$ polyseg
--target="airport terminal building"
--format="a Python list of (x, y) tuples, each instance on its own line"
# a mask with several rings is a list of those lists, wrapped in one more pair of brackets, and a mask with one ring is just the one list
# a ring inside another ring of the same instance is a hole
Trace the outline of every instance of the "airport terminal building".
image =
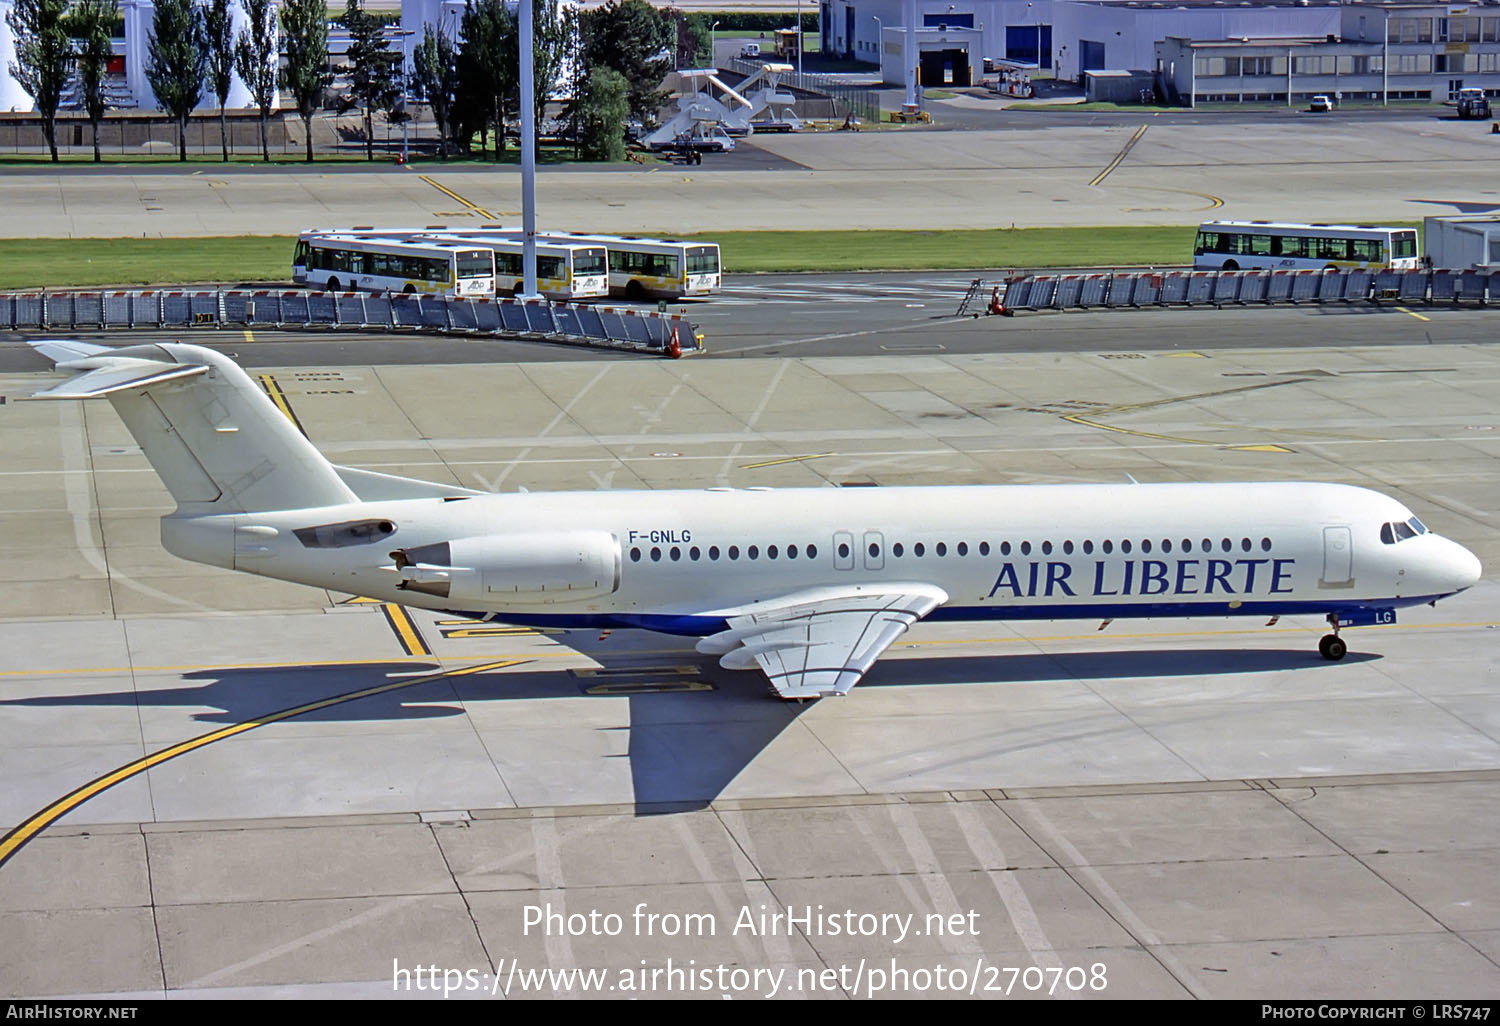
[[(1500, 97), (1500, 3), (1341, 2), (1327, 0), (997, 0), (915, 0), (913, 63), (925, 88), (976, 85), (987, 66), (1021, 68), (1087, 85), (1127, 73), (1148, 84), (1156, 99), (1189, 106), (1207, 102), (1270, 102), (1299, 104), (1316, 93), (1362, 101), (1449, 100), (1467, 86)], [(879, 63), (885, 84), (903, 84), (907, 65), (905, 13), (911, 0), (824, 0), (824, 51)]]
[[(1463, 88), (1480, 88), (1500, 98), (1500, 0), (1463, 4), (1317, 0), (821, 0), (822, 51), (878, 64), (885, 84), (903, 85), (910, 66), (926, 88), (975, 86), (993, 68), (1078, 82), (1099, 98), (1142, 99), (1192, 106), (1203, 103), (1260, 102), (1298, 104), (1317, 94), (1367, 102), (1450, 100)], [(117, 40), (110, 70), (112, 107), (150, 110), (157, 107), (143, 70), (154, 8), (152, 0), (123, 0), (124, 38)], [(426, 23), (454, 34), (462, 6), (459, 0), (402, 0), (402, 24), (396, 45), (406, 51)], [(15, 54), (13, 33), (0, 17), (0, 111), (30, 112), (35, 106), (8, 71)], [(236, 76), (227, 107), (250, 108), (250, 95)], [(12, 10), (14, 0), (0, 0), (0, 16)], [(1111, 93), (1123, 80), (1130, 88), (1124, 96)], [(64, 102), (65, 110), (78, 103), (75, 89)], [(789, 1), (776, 7), (790, 15), (796, 6)], [(238, 25), (244, 23), (240, 5), (233, 5)], [(331, 49), (344, 41), (336, 31)]]

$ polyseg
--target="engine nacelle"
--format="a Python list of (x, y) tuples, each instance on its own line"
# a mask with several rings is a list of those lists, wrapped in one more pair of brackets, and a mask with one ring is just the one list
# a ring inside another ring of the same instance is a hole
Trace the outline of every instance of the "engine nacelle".
[(603, 530), (490, 535), (412, 547), (391, 552), (402, 581), (397, 587), (443, 597), (457, 603), (472, 603), (484, 608), (491, 606), (524, 606), (579, 602), (611, 594), (619, 588), (621, 572), (621, 548), (613, 535)]

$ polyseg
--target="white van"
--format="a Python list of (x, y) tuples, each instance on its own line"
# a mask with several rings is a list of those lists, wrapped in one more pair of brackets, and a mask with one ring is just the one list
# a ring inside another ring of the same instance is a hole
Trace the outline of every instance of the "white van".
[(761, 58), (761, 49), (758, 43), (754, 42), (745, 43), (738, 55), (740, 59), (745, 59), (752, 60)]

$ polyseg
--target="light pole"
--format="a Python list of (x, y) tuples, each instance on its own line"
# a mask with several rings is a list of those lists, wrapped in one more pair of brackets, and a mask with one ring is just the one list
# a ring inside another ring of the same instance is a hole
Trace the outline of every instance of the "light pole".
[(410, 40), (416, 30), (410, 29), (396, 29), (395, 32), (401, 37), (402, 43), (401, 91), (402, 133), (401, 165), (407, 166), (409, 162), (408, 143), (408, 126), (410, 119)]
[(877, 28), (876, 46), (877, 62), (882, 68), (882, 81), (884, 80), (883, 65), (883, 43), (882, 39), (883, 31), (883, 25), (881, 19), (877, 16), (872, 16)]
[(523, 281), (521, 299), (531, 300), (538, 299), (536, 271), (535, 178), (536, 117), (534, 98), (534, 49), (533, 6), (531, 0), (520, 0), (518, 21), (520, 96), (522, 131)]
[(803, 39), (801, 16), (801, 0), (797, 0), (796, 19), (797, 61), (797, 72), (800, 84), (802, 73), (802, 61)]
[(719, 21), (713, 21), (711, 28), (711, 53), (710, 55), (712, 67), (717, 68), (716, 31)]

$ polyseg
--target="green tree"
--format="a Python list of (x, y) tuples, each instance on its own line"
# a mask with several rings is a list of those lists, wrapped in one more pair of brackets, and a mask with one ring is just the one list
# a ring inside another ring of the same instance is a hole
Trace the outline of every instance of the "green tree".
[(111, 35), (118, 12), (117, 0), (80, 0), (72, 13), (72, 31), (78, 39), (76, 64), (83, 95), (84, 107), (91, 123), (94, 162), (101, 162), (99, 134), (100, 123), (107, 108), (104, 92), (104, 83), (107, 64), (112, 54)]
[(282, 83), (292, 94), (304, 127), (306, 163), (314, 162), (311, 136), (311, 119), (322, 104), (323, 94), (332, 77), (328, 67), (328, 34), (327, 11), (323, 0), (285, 0), (280, 12), (280, 19), (285, 38), (286, 67), (281, 77)]
[(221, 134), (222, 159), (227, 163), (229, 159), (225, 105), (232, 86), (235, 57), (235, 45), (233, 23), (229, 0), (211, 0), (202, 8), (207, 80), (217, 101)]
[(16, 60), (7, 64), (10, 75), (34, 101), (44, 120), (44, 132), (54, 163), (58, 160), (56, 140), (56, 116), (72, 58), (72, 46), (63, 22), (67, 0), (17, 0), (5, 17), (14, 37)]
[(357, 0), (348, 0), (347, 8), (338, 21), (351, 33), (347, 56), (350, 63), (350, 94), (363, 107), (367, 160), (373, 160), (373, 133), (372, 114), (377, 109), (388, 109), (393, 106), (399, 93), (397, 81), (401, 55), (389, 48), (380, 19), (364, 11)]
[[(564, 68), (572, 40), (571, 23), (560, 13), (558, 0), (531, 0), (533, 4), (533, 86), (534, 114), (537, 124), (541, 124), (549, 94), (553, 91)], [(516, 109), (519, 109), (519, 79), (518, 75)]]
[(686, 14), (671, 8), (668, 12), (675, 21), (677, 68), (692, 68), (713, 66), (712, 44), (712, 25), (715, 18), (710, 14)]
[(189, 115), (202, 97), (206, 57), (203, 44), (201, 15), (192, 0), (157, 0), (145, 71), (147, 79), (162, 109), (177, 121), (179, 133), (179, 160), (186, 161), (186, 124)]
[(414, 86), (431, 108), (438, 129), (440, 159), (446, 160), (449, 140), (452, 130), (452, 117), (459, 83), (456, 51), (451, 40), (429, 24), (425, 26), (423, 39), (414, 52)]
[(603, 161), (618, 161), (624, 159), (626, 151), (624, 137), (629, 109), (629, 83), (619, 72), (607, 67), (599, 67), (590, 72), (585, 84), (582, 107), (581, 128), (582, 149), (585, 159)]
[(591, 71), (603, 65), (614, 69), (628, 80), (630, 112), (645, 123), (655, 123), (658, 112), (669, 94), (659, 87), (670, 68), (676, 45), (676, 30), (671, 17), (642, 0), (610, 0), (605, 6), (584, 12), (581, 21), (581, 54), (584, 65)]
[[(480, 135), (482, 151), (486, 146), (487, 135), (492, 126), (500, 126), (506, 98), (518, 88), (519, 58), (515, 17), (508, 10), (502, 0), (467, 0), (460, 29), (461, 40), (457, 60), (459, 85), (455, 107), (455, 120), (460, 139), (467, 140), (476, 132)], [(503, 148), (503, 128), (497, 137), (496, 156)]]
[(248, 88), (259, 109), (263, 161), (269, 162), (268, 123), (271, 106), (276, 102), (277, 78), (277, 47), (275, 11), (270, 0), (242, 0), (249, 23), (248, 28), (238, 34), (235, 49), (235, 69)]

